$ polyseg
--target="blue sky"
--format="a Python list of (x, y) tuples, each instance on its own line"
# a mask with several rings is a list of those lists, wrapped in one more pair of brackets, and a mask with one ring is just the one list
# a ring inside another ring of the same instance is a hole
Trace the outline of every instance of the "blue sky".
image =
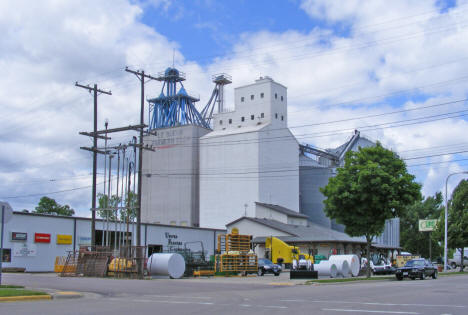
[(299, 6), (300, 2), (292, 0), (284, 1), (269, 1), (265, 0), (253, 1), (208, 1), (198, 0), (194, 1), (180, 1), (166, 7), (162, 3), (159, 7), (148, 6), (143, 15), (142, 22), (152, 27), (168, 38), (179, 43), (180, 50), (187, 59), (195, 60), (204, 66), (212, 61), (212, 56), (222, 56), (231, 52), (232, 46), (239, 41), (241, 34), (266, 30), (273, 32), (284, 32), (290, 30), (295, 30), (305, 33), (320, 23), (311, 19)]

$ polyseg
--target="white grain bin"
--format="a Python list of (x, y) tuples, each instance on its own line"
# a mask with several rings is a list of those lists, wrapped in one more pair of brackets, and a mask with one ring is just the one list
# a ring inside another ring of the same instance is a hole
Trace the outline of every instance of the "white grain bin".
[(360, 264), (359, 259), (357, 255), (333, 255), (329, 257), (329, 261), (333, 262), (337, 262), (342, 260), (346, 260), (348, 263), (350, 272), (353, 277), (354, 277), (358, 276), (360, 269)]
[(176, 253), (155, 253), (150, 256), (148, 260), (147, 265), (148, 273), (153, 276), (169, 276), (170, 278), (177, 279), (182, 277), (185, 271), (185, 260), (180, 254)]
[(338, 271), (337, 266), (333, 263), (329, 261), (323, 260), (318, 264), (314, 264), (314, 270), (318, 272), (318, 276), (328, 276), (331, 278), (336, 278)]

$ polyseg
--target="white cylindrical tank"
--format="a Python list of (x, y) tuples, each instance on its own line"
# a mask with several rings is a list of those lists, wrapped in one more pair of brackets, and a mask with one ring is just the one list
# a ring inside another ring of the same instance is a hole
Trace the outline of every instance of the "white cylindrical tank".
[(349, 266), (349, 270), (352, 276), (354, 277), (358, 276), (360, 269), (360, 264), (359, 259), (357, 255), (333, 255), (329, 257), (329, 261), (335, 262), (335, 263), (342, 260), (346, 260)]
[(147, 264), (147, 268), (150, 275), (159, 276), (167, 276), (177, 279), (182, 277), (185, 271), (185, 260), (180, 254), (176, 253), (157, 253), (151, 255), (148, 260)]
[(340, 275), (344, 277), (348, 277), (350, 273), (349, 265), (347, 261), (345, 260), (336, 260), (332, 261), (328, 260), (332, 263), (336, 265), (338, 275)]
[(322, 260), (319, 264), (314, 264), (314, 270), (318, 272), (318, 276), (329, 276), (332, 278), (336, 278), (338, 271), (338, 270), (335, 264), (329, 261)]

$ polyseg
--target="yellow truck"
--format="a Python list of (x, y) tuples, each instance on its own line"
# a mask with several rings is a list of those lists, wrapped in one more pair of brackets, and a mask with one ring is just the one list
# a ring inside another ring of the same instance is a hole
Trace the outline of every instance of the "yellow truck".
[(314, 257), (305, 253), (301, 253), (298, 247), (289, 245), (283, 241), (275, 237), (268, 237), (265, 242), (266, 256), (273, 262), (279, 264), (291, 264), (293, 269), (311, 269), (314, 262)]

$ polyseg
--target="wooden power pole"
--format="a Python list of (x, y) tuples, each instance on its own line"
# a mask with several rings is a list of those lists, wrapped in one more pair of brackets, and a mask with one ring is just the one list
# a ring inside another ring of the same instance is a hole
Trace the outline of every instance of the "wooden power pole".
[[(143, 129), (144, 128), (140, 129), (139, 142), (139, 148), (138, 171), (138, 198), (136, 218), (137, 219), (136, 236), (136, 245), (141, 247), (141, 225), (142, 185), (142, 174), (143, 152), (144, 147), (143, 140)], [(144, 90), (145, 82), (145, 78), (149, 79), (147, 82), (151, 80), (156, 80), (156, 78), (150, 75), (145, 74), (144, 70), (140, 71), (130, 70), (127, 66), (124, 70), (135, 75), (139, 80), (141, 84), (141, 96), (140, 119), (140, 125), (144, 125), (144, 110), (145, 94)], [(141, 264), (138, 264), (138, 274), (142, 277), (143, 272)]]
[(96, 83), (93, 87), (82, 85), (77, 82), (76, 81), (75, 86), (83, 88), (93, 93), (94, 101), (94, 124), (93, 143), (93, 147), (91, 151), (93, 152), (93, 172), (92, 195), (92, 212), (91, 235), (91, 245), (95, 247), (95, 227), (96, 213), (95, 215), (96, 209), (96, 185), (97, 163), (97, 155), (98, 151), (97, 146), (97, 138), (106, 138), (102, 136), (98, 136), (97, 131), (97, 99), (98, 93), (106, 94), (108, 95), (112, 95), (111, 91), (105, 91), (98, 88)]

